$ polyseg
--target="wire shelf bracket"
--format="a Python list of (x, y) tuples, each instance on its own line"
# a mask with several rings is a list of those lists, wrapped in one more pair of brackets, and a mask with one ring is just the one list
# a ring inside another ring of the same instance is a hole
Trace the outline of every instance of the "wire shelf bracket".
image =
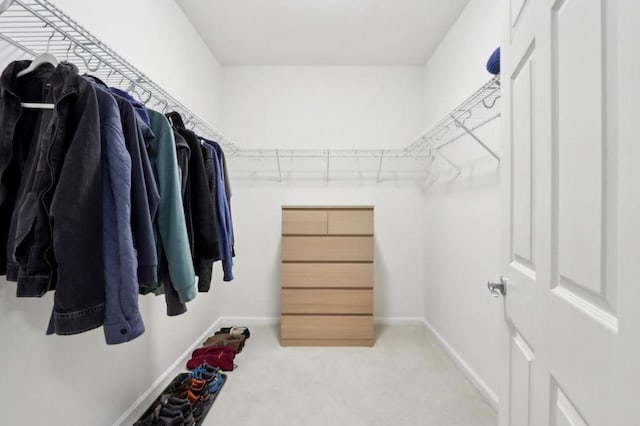
[[(438, 154), (445, 147), (465, 136), (469, 136), (500, 163), (500, 157), (479, 138), (475, 132), (479, 128), (500, 117), (500, 113), (492, 111), (498, 107), (500, 96), (500, 78), (498, 74), (489, 81), (424, 133), (411, 144), (404, 149), (408, 153), (418, 152), (426, 146), (434, 148)], [(439, 157), (446, 159), (443, 155)]]
[(500, 157), (484, 143), (469, 129), (461, 122), (457, 119), (454, 119), (454, 122), (461, 128), (487, 151), (499, 162), (500, 162)]

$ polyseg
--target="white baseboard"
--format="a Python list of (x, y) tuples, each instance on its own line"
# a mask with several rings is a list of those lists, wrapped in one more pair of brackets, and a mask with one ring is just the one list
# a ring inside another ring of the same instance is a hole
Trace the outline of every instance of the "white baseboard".
[(222, 317), (218, 320), (221, 327), (230, 326), (271, 326), (279, 324), (280, 320), (280, 317)]
[(420, 317), (374, 317), (374, 321), (375, 325), (396, 326), (421, 325), (420, 326), (424, 325), (424, 318)]
[[(267, 326), (278, 325), (280, 322), (280, 316), (276, 317), (222, 317), (218, 320), (221, 326), (231, 326), (235, 325), (240, 326)], [(424, 318), (420, 317), (374, 317), (374, 321), (376, 325), (424, 325)]]
[(427, 329), (432, 334), (447, 353), (452, 360), (492, 407), (497, 411), (499, 410), (499, 402), (498, 397), (495, 393), (480, 376), (453, 348), (434, 328), (426, 319), (422, 319), (422, 322)]
[[(221, 326), (231, 326), (235, 325), (242, 326), (267, 326), (278, 325), (280, 322), (280, 317), (221, 317), (219, 320)], [(400, 326), (410, 325), (417, 326), (415, 325), (424, 326), (424, 318), (420, 317), (374, 317), (374, 323), (377, 325)]]
[(125, 424), (129, 425), (134, 423), (138, 419), (157, 396), (170, 382), (177, 374), (184, 371), (184, 366), (189, 358), (194, 347), (200, 346), (205, 339), (215, 331), (221, 323), (221, 318), (218, 318), (211, 326), (196, 339), (194, 343), (187, 348), (149, 387), (113, 424), (115, 426)]

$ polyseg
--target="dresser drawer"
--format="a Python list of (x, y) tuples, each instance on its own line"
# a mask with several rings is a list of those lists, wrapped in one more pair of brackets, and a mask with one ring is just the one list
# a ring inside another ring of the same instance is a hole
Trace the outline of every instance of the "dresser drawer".
[(282, 234), (299, 235), (323, 235), (327, 234), (328, 222), (328, 218), (327, 211), (321, 210), (287, 210), (283, 209), (282, 214)]
[(328, 234), (333, 235), (373, 235), (374, 226), (373, 225), (373, 210), (367, 209), (365, 210), (360, 209), (356, 210), (328, 210)]
[(352, 236), (348, 237), (334, 236), (282, 236), (282, 261), (317, 261), (321, 262), (342, 261), (350, 261), (369, 262), (373, 261), (373, 237), (369, 236)]
[(282, 304), (281, 308), (282, 314), (362, 314), (371, 315), (373, 312), (373, 289), (283, 289), (281, 297)]
[(331, 339), (335, 340), (346, 339), (373, 339), (373, 321), (372, 316), (325, 316), (303, 315), (282, 315), (281, 320), (281, 339)]
[(369, 288), (373, 287), (373, 263), (283, 263), (281, 267), (282, 283), (282, 287), (301, 287), (306, 288), (321, 287), (342, 288), (346, 287), (351, 288)]

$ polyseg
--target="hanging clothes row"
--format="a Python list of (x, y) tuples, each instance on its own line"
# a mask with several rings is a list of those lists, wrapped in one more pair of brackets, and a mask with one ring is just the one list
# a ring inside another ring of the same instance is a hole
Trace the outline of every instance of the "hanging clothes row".
[(67, 335), (80, 333), (103, 326), (107, 344), (125, 343), (141, 335), (145, 329), (138, 305), (139, 294), (164, 294), (169, 316), (186, 313), (186, 305), (198, 292), (209, 292), (214, 262), (221, 261), (224, 282), (233, 280), (234, 239), (230, 205), (231, 193), (224, 153), (219, 144), (201, 137), (186, 128), (177, 112), (165, 114), (147, 108), (125, 91), (109, 87), (97, 78), (80, 75), (77, 66), (67, 62), (32, 65), (32, 61), (15, 61), (7, 66), (0, 77), (0, 262), (0, 274), (17, 283), (17, 297), (40, 297), (55, 290), (53, 307), (47, 334)]

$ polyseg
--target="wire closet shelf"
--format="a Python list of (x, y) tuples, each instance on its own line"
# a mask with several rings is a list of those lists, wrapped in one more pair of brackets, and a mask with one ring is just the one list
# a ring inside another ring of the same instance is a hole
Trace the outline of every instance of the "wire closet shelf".
[(366, 158), (377, 158), (381, 160), (385, 158), (420, 157), (431, 157), (438, 156), (444, 160), (460, 173), (462, 171), (440, 150), (467, 135), (481, 146), (499, 162), (499, 156), (474, 133), (479, 128), (500, 117), (499, 109), (500, 89), (500, 79), (499, 75), (492, 78), (468, 98), (430, 128), (424, 132), (412, 143), (401, 149), (305, 149), (241, 149), (231, 155), (238, 156), (264, 158), (345, 158), (349, 157)]
[(414, 142), (401, 149), (242, 149), (230, 140), (221, 132), (200, 118), (151, 79), (47, 0), (0, 0), (0, 38), (34, 57), (46, 51), (59, 59), (74, 62), (83, 71), (98, 77), (108, 84), (128, 91), (148, 107), (165, 112), (171, 110), (177, 111), (183, 116), (188, 127), (200, 134), (216, 140), (234, 157), (285, 158), (378, 158), (381, 163), (383, 158), (420, 157), (440, 157), (460, 173), (460, 169), (442, 152), (443, 148), (467, 134), (499, 161), (498, 155), (492, 150), (474, 133), (477, 129), (500, 116), (497, 106), (500, 98), (500, 78), (496, 76), (429, 129), (421, 134)]
[(121, 88), (130, 92), (138, 99), (151, 108), (164, 112), (173, 110), (179, 112), (184, 118), (187, 126), (201, 135), (214, 139), (230, 152), (236, 152), (239, 148), (222, 133), (195, 114), (156, 83), (59, 9), (46, 0), (6, 0), (0, 3), (0, 38), (34, 57), (46, 51), (61, 60), (65, 60), (77, 64), (81, 71), (89, 73), (99, 78), (109, 85)]

